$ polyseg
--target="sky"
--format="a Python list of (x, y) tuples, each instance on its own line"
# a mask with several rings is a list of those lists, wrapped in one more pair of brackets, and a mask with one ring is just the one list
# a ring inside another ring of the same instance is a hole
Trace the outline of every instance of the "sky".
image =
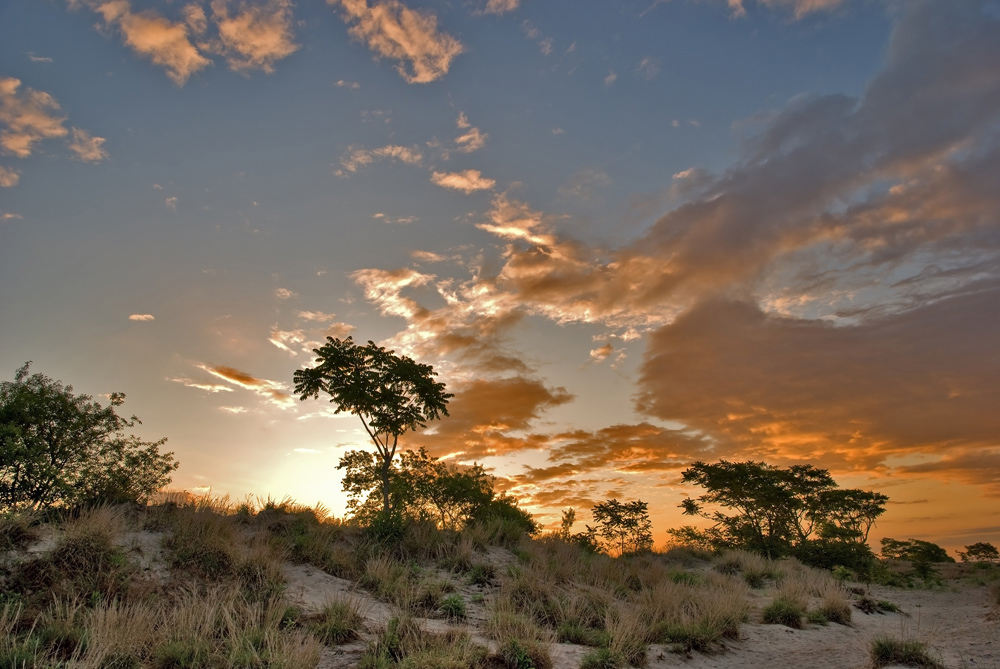
[(648, 502), (658, 545), (669, 527), (689, 523), (676, 506), (699, 490), (680, 483), (681, 472), (694, 461), (749, 460), (827, 467), (842, 486), (879, 490), (891, 499), (872, 537), (920, 538), (951, 547), (1000, 539), (1000, 3), (995, 0), (157, 0), (2, 0), (0, 10), (0, 369), (7, 380), (22, 363), (98, 398), (123, 391), (144, 439), (164, 437), (180, 463), (172, 487), (216, 495), (292, 498), (344, 513), (337, 462), (344, 451), (367, 446), (359, 420), (324, 401), (294, 397), (292, 378), (327, 336), (372, 340), (433, 366), (453, 394), (449, 417), (401, 440), (455, 463), (481, 462), (545, 524), (609, 498)]

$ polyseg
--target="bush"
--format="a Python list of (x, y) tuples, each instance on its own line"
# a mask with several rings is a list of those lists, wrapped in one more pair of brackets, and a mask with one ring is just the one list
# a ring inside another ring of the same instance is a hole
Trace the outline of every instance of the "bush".
[(342, 599), (329, 602), (323, 609), (318, 620), (310, 626), (320, 640), (328, 644), (341, 644), (355, 639), (363, 625), (364, 620), (353, 601)]
[(925, 644), (913, 639), (902, 640), (882, 634), (872, 638), (869, 647), (869, 653), (874, 667), (881, 667), (893, 664), (901, 664), (907, 666), (928, 669), (943, 669), (943, 664), (928, 655)]
[(781, 624), (793, 628), (800, 629), (802, 626), (802, 619), (806, 612), (802, 606), (798, 603), (789, 598), (779, 596), (772, 603), (765, 607), (762, 613), (762, 621), (766, 624)]
[(624, 669), (629, 666), (629, 663), (621, 652), (612, 650), (609, 648), (600, 648), (586, 655), (581, 662), (580, 669)]
[(442, 600), (440, 606), (441, 611), (450, 619), (464, 619), (467, 614), (465, 601), (459, 593), (449, 595)]

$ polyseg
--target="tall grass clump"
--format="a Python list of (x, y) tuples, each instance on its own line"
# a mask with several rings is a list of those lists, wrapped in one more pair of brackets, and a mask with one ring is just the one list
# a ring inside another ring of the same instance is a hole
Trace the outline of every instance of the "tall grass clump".
[(312, 623), (311, 628), (320, 640), (328, 644), (341, 644), (358, 638), (358, 632), (364, 628), (364, 618), (356, 601), (346, 598), (331, 600), (324, 606), (317, 619)]
[(409, 669), (464, 669), (483, 665), (488, 655), (487, 649), (473, 642), (467, 633), (454, 631), (437, 634), (426, 631), (410, 616), (393, 617), (368, 645), (358, 664), (359, 669), (387, 669), (391, 667), (399, 667)]
[(38, 537), (38, 529), (36, 524), (38, 520), (38, 514), (31, 511), (0, 513), (0, 553), (4, 553), (23, 549)]

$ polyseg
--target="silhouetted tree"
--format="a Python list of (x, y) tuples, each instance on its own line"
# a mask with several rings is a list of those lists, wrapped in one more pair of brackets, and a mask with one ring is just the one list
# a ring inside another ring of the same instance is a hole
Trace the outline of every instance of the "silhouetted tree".
[(1000, 559), (1000, 551), (990, 543), (986, 542), (979, 542), (965, 546), (965, 551), (957, 551), (962, 562), (974, 561), (972, 562), (980, 562), (993, 563)]
[(955, 563), (954, 559), (948, 555), (946, 550), (939, 545), (932, 542), (912, 538), (904, 541), (886, 537), (881, 540), (881, 554), (883, 558), (907, 560), (913, 562), (942, 563)]
[(355, 344), (351, 336), (343, 340), (329, 337), (325, 345), (313, 351), (318, 356), (314, 367), (294, 371), (295, 392), (301, 399), (318, 398), (320, 392), (328, 394), (338, 413), (345, 411), (357, 415), (376, 448), (378, 472), (383, 511), (389, 516), (393, 512), (391, 478), (399, 437), (407, 431), (426, 426), (426, 422), (448, 415), (447, 404), (452, 395), (445, 392), (445, 384), (433, 381), (436, 374), (430, 365), (420, 364), (405, 356), (398, 356), (371, 341), (364, 345)]
[(30, 362), (16, 371), (14, 382), (0, 382), (0, 508), (11, 509), (74, 505), (98, 502), (141, 502), (171, 481), (170, 474), (178, 465), (171, 453), (160, 453), (159, 449), (167, 440), (146, 442), (125, 432), (141, 422), (137, 417), (123, 418), (115, 410), (124, 403), (125, 394), (111, 393), (109, 405), (103, 407), (87, 395), (74, 393), (72, 388), (41, 374), (29, 374)]
[(688, 527), (668, 531), (678, 540), (720, 548), (739, 548), (759, 552), (771, 557), (793, 554), (816, 566), (833, 566), (830, 561), (854, 568), (865, 568), (873, 557), (866, 543), (870, 529), (884, 512), (888, 497), (877, 492), (840, 488), (827, 470), (808, 465), (798, 465), (782, 468), (759, 462), (720, 462), (713, 464), (698, 462), (683, 472), (682, 481), (702, 486), (707, 491), (698, 497), (683, 500), (681, 507), (687, 515), (697, 515), (713, 521), (713, 527), (703, 531)]
[(616, 498), (597, 504), (591, 509), (597, 526), (596, 533), (602, 540), (603, 548), (617, 550), (619, 555), (652, 549), (653, 542), (647, 504), (638, 500), (630, 502), (619, 502)]

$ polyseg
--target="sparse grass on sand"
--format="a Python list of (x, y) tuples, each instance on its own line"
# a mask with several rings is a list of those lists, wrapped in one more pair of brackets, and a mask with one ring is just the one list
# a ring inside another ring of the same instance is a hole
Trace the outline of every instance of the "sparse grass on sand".
[[(791, 561), (774, 562), (749, 553), (732, 552), (716, 557), (681, 548), (612, 558), (551, 537), (529, 540), (511, 524), (498, 521), (454, 531), (439, 530), (426, 523), (413, 523), (389, 544), (358, 527), (287, 500), (231, 503), (226, 499), (202, 499), (184, 506), (98, 508), (48, 517), (25, 515), (0, 517), (0, 667), (68, 666), (90, 668), (212, 669), (226, 667), (315, 668), (324, 646), (365, 645), (359, 666), (374, 669), (401, 667), (551, 669), (554, 643), (587, 645), (581, 667), (592, 669), (644, 666), (652, 643), (677, 652), (711, 652), (740, 635), (740, 625), (754, 617), (752, 591), (767, 588), (776, 594), (761, 617), (797, 627), (809, 622), (850, 624), (851, 609), (844, 589), (827, 574)], [(349, 583), (323, 604), (304, 605), (285, 585), (287, 563), (306, 563)], [(23, 550), (43, 535), (53, 548), (27, 553)]]

